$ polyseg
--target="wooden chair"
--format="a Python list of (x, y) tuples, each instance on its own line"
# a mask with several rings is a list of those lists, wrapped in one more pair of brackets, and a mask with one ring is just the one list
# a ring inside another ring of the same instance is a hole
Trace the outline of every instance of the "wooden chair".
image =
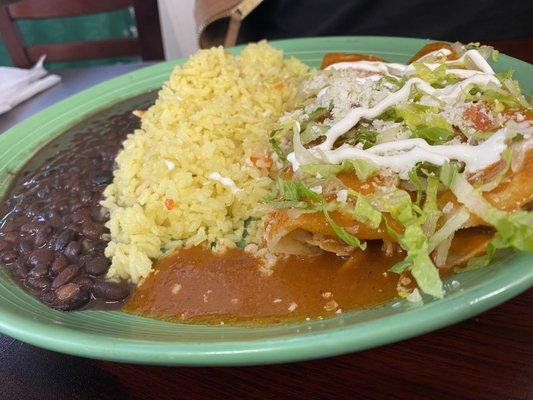
[[(46, 54), (48, 62), (136, 56), (140, 55), (143, 60), (158, 60), (164, 58), (158, 11), (157, 0), (22, 0), (9, 5), (0, 6), (0, 32), (12, 61), (15, 66), (26, 68), (34, 64), (42, 54)], [(18, 19), (34, 19), (64, 17), (112, 11), (132, 7), (134, 8), (138, 37), (134, 38), (114, 39), (53, 44), (40, 44), (29, 46), (25, 44), (18, 28), (14, 22)]]

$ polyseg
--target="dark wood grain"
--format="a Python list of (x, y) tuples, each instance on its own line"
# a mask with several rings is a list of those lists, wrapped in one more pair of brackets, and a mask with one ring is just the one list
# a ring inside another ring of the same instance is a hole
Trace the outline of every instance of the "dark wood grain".
[(108, 399), (119, 400), (214, 399), (408, 399), (457, 400), (461, 399), (484, 400), (533, 400), (533, 289), (526, 293), (496, 308), (470, 320), (406, 341), (357, 353), (327, 359), (280, 365), (228, 368), (201, 368), (140, 366), (82, 359), (38, 349), (4, 336), (0, 336), (0, 383), (2, 400), (39, 400)]

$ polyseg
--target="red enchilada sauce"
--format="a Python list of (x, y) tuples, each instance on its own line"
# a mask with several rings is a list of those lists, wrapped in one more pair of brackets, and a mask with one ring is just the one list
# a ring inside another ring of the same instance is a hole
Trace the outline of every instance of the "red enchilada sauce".
[(360, 252), (356, 258), (349, 259), (326, 254), (315, 257), (300, 257), (292, 256), (278, 262), (270, 276), (260, 272), (258, 261), (241, 249), (231, 249), (220, 255), (200, 247), (178, 251), (169, 257), (159, 260), (153, 273), (137, 288), (132, 297), (125, 305), (124, 310), (133, 313), (170, 320), (188, 320), (192, 322), (267, 322), (274, 323), (280, 320), (314, 318), (333, 315), (342, 311), (365, 307), (387, 301), (396, 296), (398, 276), (386, 271), (395, 263), (401, 260), (405, 255), (397, 254), (391, 257), (384, 257), (379, 244), (373, 242), (365, 252)]
[[(127, 312), (162, 319), (202, 323), (273, 323), (331, 316), (347, 311), (371, 307), (397, 297), (397, 287), (400, 277), (387, 269), (405, 257), (403, 250), (389, 257), (383, 253), (380, 241), (369, 241), (367, 249), (348, 258), (327, 253), (314, 257), (301, 257), (291, 256), (278, 262), (274, 267), (271, 276), (260, 272), (258, 261), (240, 249), (230, 249), (220, 255), (202, 247), (180, 250), (156, 263), (154, 272), (138, 287), (122, 309)], [(475, 228), (459, 231), (450, 249), (449, 267), (441, 270), (443, 275), (452, 272), (451, 266), (463, 264), (469, 258), (481, 254), (493, 234), (492, 230)], [(405, 282), (405, 286), (412, 287), (412, 283)]]

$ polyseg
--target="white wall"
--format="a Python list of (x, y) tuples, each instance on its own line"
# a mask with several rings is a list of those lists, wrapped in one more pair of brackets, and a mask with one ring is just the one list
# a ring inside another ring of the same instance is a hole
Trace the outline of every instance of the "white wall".
[(194, 0), (158, 0), (160, 18), (165, 55), (166, 59), (173, 59), (178, 57), (190, 55), (198, 49), (196, 34), (196, 27), (193, 15), (194, 4)]

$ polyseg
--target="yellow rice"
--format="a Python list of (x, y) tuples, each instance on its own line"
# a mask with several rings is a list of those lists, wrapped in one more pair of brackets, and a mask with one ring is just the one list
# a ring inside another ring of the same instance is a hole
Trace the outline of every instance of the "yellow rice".
[[(248, 45), (239, 56), (229, 55), (221, 47), (197, 52), (181, 67), (175, 68), (159, 93), (156, 103), (143, 115), (141, 127), (128, 137), (117, 157), (113, 183), (106, 188), (102, 204), (110, 213), (109, 227), (111, 238), (104, 254), (113, 260), (108, 275), (112, 278), (122, 277), (137, 282), (147, 276), (152, 269), (152, 262), (166, 252), (176, 248), (205, 244), (218, 248), (232, 246), (242, 238), (245, 220), (262, 217), (257, 204), (273, 184), (266, 169), (254, 166), (249, 157), (269, 154), (268, 135), (276, 120), (288, 109), (294, 106), (296, 91), (301, 78), (307, 74), (307, 67), (295, 59), (284, 60), (282, 52), (262, 43)], [(234, 193), (227, 187), (208, 178), (213, 171), (232, 179), (242, 191)]]

